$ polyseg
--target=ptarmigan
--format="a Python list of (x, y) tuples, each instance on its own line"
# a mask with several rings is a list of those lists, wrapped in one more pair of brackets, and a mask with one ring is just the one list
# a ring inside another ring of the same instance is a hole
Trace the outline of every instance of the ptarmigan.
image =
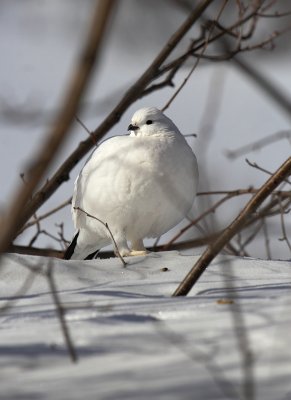
[[(141, 109), (135, 112), (128, 128), (130, 134), (111, 138), (105, 141), (94, 151), (82, 170), (76, 180), (72, 204), (72, 214), (75, 227), (77, 231), (65, 254), (65, 259), (88, 259), (93, 258), (99, 249), (112, 243), (109, 230), (103, 225), (107, 223), (122, 256), (146, 254), (142, 239), (159, 237), (180, 222), (188, 213), (193, 203), (197, 188), (198, 180), (198, 170), (196, 158), (187, 142), (174, 123), (157, 108), (150, 107)], [(95, 219), (88, 216), (85, 212), (101, 220), (103, 224)]]

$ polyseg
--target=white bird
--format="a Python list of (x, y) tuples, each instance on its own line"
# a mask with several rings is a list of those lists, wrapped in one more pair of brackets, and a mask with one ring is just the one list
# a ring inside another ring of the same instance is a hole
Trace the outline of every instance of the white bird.
[(77, 231), (65, 255), (65, 259), (89, 259), (94, 257), (99, 249), (112, 243), (110, 232), (103, 224), (107, 224), (113, 236), (120, 254), (124, 256), (146, 254), (142, 239), (159, 237), (179, 223), (187, 214), (191, 208), (196, 194), (198, 182), (198, 170), (196, 158), (184, 137), (174, 123), (157, 108), (150, 107), (141, 109), (135, 112), (128, 128), (130, 134), (111, 138), (103, 142), (93, 153), (76, 179), (72, 205), (73, 222)]

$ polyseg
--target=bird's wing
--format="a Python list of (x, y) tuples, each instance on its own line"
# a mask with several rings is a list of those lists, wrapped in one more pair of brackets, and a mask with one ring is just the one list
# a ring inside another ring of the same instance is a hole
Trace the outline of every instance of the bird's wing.
[[(75, 228), (77, 229), (81, 228), (85, 225), (85, 221), (86, 217), (85, 213), (77, 210), (75, 208), (79, 207), (83, 210), (83, 195), (84, 195), (87, 182), (87, 179), (93, 171), (100, 167), (101, 165), (105, 165), (105, 161), (108, 160), (111, 155), (118, 152), (119, 147), (123, 145), (128, 137), (126, 136), (115, 136), (104, 141), (98, 148), (94, 150), (86, 162), (75, 181), (74, 190), (72, 201), (72, 216)], [(106, 172), (106, 168), (102, 168), (100, 180)]]

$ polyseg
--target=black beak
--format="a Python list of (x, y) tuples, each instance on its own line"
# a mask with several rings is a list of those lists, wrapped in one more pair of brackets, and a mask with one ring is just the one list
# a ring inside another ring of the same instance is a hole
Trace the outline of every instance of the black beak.
[(139, 127), (135, 125), (131, 124), (128, 126), (128, 131), (133, 130), (131, 131), (135, 131), (139, 129)]

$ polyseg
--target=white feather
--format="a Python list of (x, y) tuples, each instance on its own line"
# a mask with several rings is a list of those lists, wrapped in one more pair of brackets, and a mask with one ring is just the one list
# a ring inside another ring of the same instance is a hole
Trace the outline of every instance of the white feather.
[(93, 153), (80, 173), (76, 181), (72, 207), (73, 220), (76, 228), (79, 232), (77, 244), (72, 258), (84, 258), (90, 253), (111, 243), (111, 239), (108, 230), (99, 222), (73, 207), (79, 207), (83, 210), (108, 224), (120, 251), (122, 255), (129, 255), (131, 251), (138, 251), (143, 250), (143, 238), (158, 237), (173, 227), (184, 218), (192, 206), (197, 189), (198, 179), (198, 170), (195, 156), (184, 138), (172, 121), (156, 108), (143, 108), (134, 114), (131, 123), (134, 128), (129, 136), (117, 136), (103, 142)]

